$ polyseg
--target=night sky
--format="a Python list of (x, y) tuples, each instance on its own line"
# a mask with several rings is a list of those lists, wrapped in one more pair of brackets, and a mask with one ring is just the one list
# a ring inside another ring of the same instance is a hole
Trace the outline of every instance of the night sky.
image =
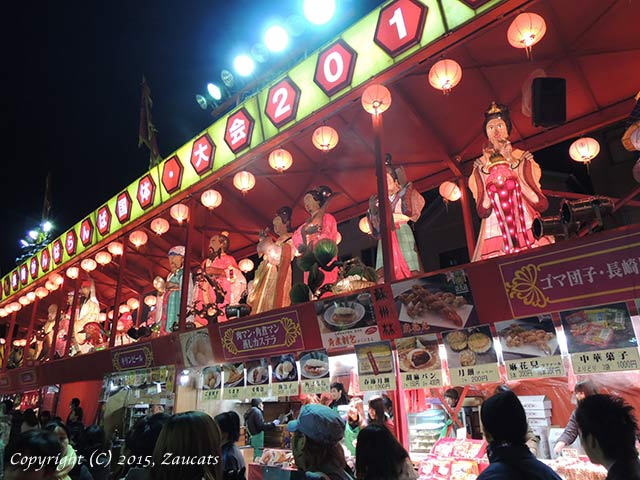
[[(56, 236), (148, 170), (149, 152), (137, 146), (142, 75), (146, 75), (154, 103), (152, 114), (162, 155), (166, 156), (213, 122), (211, 112), (201, 110), (195, 102), (196, 93), (205, 93), (206, 83), (218, 81), (220, 70), (231, 67), (235, 53), (260, 41), (267, 22), (302, 13), (302, 0), (257, 1), (147, 0), (98, 2), (67, 0), (60, 2), (13, 2), (12, 7), (3, 7), (2, 113), (0, 121), (4, 150), (0, 173), (0, 189), (3, 225), (0, 273), (4, 275), (15, 266), (14, 259), (19, 253), (19, 239), (40, 223), (47, 171), (53, 174), (51, 219), (57, 227)], [(305, 33), (295, 40), (296, 50), (289, 49), (262, 66), (256, 74), (267, 81), (270, 77), (264, 73), (285, 55), (300, 54), (303, 47), (311, 51), (328, 41), (349, 25), (382, 2), (375, 0), (338, 0), (338, 11), (329, 26), (319, 27), (308, 24)]]

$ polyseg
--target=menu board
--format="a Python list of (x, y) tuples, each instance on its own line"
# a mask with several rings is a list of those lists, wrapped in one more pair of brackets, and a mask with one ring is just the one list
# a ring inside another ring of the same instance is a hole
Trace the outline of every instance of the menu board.
[(396, 386), (391, 342), (387, 341), (383, 341), (362, 345), (357, 345), (355, 348), (358, 362), (359, 384), (361, 392), (362, 391), (394, 390)]
[(259, 398), (269, 396), (269, 365), (266, 358), (259, 360), (246, 361), (245, 367), (247, 372), (247, 383), (246, 394), (248, 398)]
[(493, 342), (490, 326), (479, 326), (462, 330), (457, 330), (443, 333), (443, 338), (446, 350), (452, 385), (457, 386), (472, 384), (492, 382), (499, 382), (500, 378), (496, 354)]
[(372, 294), (368, 291), (357, 294), (316, 301), (315, 305), (318, 322), (324, 348), (330, 350), (339, 349), (352, 346), (356, 344), (380, 341), (380, 332), (376, 320), (376, 314)]
[(626, 303), (616, 303), (606, 305), (566, 311), (560, 313), (574, 372), (578, 374), (585, 374), (618, 371), (635, 370), (639, 368), (640, 362), (637, 339), (633, 328), (629, 311)]
[(222, 391), (222, 379), (223, 375), (222, 370), (222, 366), (218, 365), (215, 365), (204, 368), (202, 373), (203, 377), (202, 394), (202, 401), (216, 400), (220, 400)]
[(301, 390), (302, 394), (310, 394), (328, 392), (330, 389), (330, 382), (329, 359), (326, 349), (313, 350), (315, 351), (304, 352), (300, 354), (300, 358)]
[(242, 399), (246, 398), (245, 391), (245, 371), (243, 362), (237, 363), (229, 363), (223, 364), (223, 383), (224, 381), (223, 397), (225, 400), (230, 399)]
[(298, 370), (294, 354), (287, 354), (271, 357), (270, 361), (271, 367), (272, 391), (273, 396), (279, 397), (284, 396), (298, 396), (300, 387), (298, 380)]
[(469, 282), (465, 270), (458, 270), (441, 274), (410, 280), (391, 285), (396, 302), (403, 336), (414, 336), (477, 325), (479, 321), (474, 304)]
[(495, 325), (498, 337), (500, 341), (506, 366), (508, 379), (513, 380), (531, 378), (552, 377), (566, 375), (554, 325), (550, 314), (521, 319), (498, 322)]
[(443, 384), (441, 358), (440, 360), (438, 340), (435, 334), (416, 337), (410, 337), (396, 340), (395, 342), (398, 358), (398, 363), (401, 374), (401, 381), (404, 389), (416, 389), (436, 387), (441, 387)]
[(208, 330), (206, 328), (180, 334), (180, 340), (185, 368), (189, 368), (209, 365), (213, 363), (214, 359)]

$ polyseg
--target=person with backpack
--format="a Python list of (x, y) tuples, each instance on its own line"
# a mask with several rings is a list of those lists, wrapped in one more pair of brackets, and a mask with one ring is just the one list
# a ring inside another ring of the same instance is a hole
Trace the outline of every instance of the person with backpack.
[(222, 448), (223, 480), (246, 480), (246, 464), (243, 456), (236, 444), (240, 436), (240, 417), (236, 412), (232, 411), (220, 413), (214, 418), (221, 431), (223, 444)]

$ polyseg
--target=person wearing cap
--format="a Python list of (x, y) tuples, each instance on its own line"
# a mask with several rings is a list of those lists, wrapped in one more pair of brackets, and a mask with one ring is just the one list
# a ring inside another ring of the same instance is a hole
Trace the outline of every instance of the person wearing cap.
[(540, 480), (562, 480), (550, 467), (540, 461), (533, 455), (525, 444), (525, 438), (527, 431), (527, 421), (525, 411), (518, 397), (511, 390), (493, 395), (482, 404), (481, 417), (485, 438), (489, 444), (488, 455), (490, 466), (478, 476), (478, 480), (508, 480), (515, 479)]
[[(178, 317), (180, 310), (184, 268), (185, 246), (173, 246), (168, 253), (168, 259), (170, 272), (165, 281), (157, 277), (154, 281), (154, 285), (162, 286), (158, 290), (161, 297), (161, 302), (162, 308), (158, 309), (158, 316), (155, 320), (161, 334), (171, 333), (178, 324)], [(188, 292), (192, 292), (193, 286), (190, 275)]]
[(299, 418), (288, 423), (288, 430), (293, 433), (291, 444), (296, 466), (305, 472), (305, 479), (342, 480), (354, 480), (348, 471), (343, 448), (340, 442), (344, 436), (345, 422), (336, 412), (327, 406), (316, 404), (309, 404), (302, 407)]
[(95, 286), (93, 280), (86, 280), (81, 283), (80, 292), (82, 299), (80, 308), (74, 323), (73, 329), (74, 333), (73, 342), (70, 355), (83, 354), (91, 352), (94, 347), (88, 340), (85, 330), (85, 326), (89, 323), (98, 323), (100, 320), (100, 305), (96, 297)]
[(280, 424), (280, 420), (277, 419), (272, 422), (264, 422), (263, 407), (262, 399), (256, 398), (251, 399), (251, 408), (246, 412), (244, 416), (246, 428), (250, 437), (250, 443), (254, 448), (254, 456), (260, 456), (264, 447), (264, 432), (275, 429)]

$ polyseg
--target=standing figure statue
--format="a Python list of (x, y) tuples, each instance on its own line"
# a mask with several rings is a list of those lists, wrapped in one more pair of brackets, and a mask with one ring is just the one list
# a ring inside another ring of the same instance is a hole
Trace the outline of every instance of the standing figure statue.
[[(395, 169), (391, 163), (391, 157), (387, 154), (386, 169), (386, 177), (391, 215), (393, 224), (391, 228), (391, 251), (393, 256), (394, 274), (395, 279), (407, 278), (422, 271), (421, 263), (419, 258), (414, 235), (411, 227), (407, 222), (418, 220), (425, 205), (425, 199), (413, 186), (411, 182), (407, 182), (402, 169)], [(380, 238), (380, 222), (378, 196), (371, 196), (369, 203), (368, 217), (371, 226), (372, 234), (375, 238)], [(376, 264), (376, 271), (380, 281), (384, 274), (382, 248), (382, 242), (378, 241)]]
[(225, 307), (229, 305), (235, 305), (240, 303), (242, 297), (246, 290), (247, 282), (234, 257), (226, 253), (229, 248), (229, 238), (227, 233), (212, 235), (209, 245), (209, 256), (202, 263), (195, 289), (195, 298), (194, 309), (197, 313), (196, 323), (200, 325), (207, 325), (210, 320), (226, 321)]
[[(160, 277), (156, 277), (153, 282), (154, 286), (158, 291), (158, 297), (157, 304), (161, 304), (162, 307), (157, 309), (156, 322), (156, 327), (161, 335), (173, 332), (178, 328), (184, 270), (184, 266), (185, 246), (175, 246), (168, 251), (168, 259), (170, 271), (165, 281)], [(192, 292), (193, 288), (190, 275), (188, 276), (189, 286), (188, 292)]]
[(279, 208), (273, 220), (273, 231), (279, 237), (274, 241), (268, 236), (266, 231), (261, 232), (257, 251), (262, 260), (256, 271), (253, 283), (253, 287), (248, 297), (247, 303), (252, 307), (252, 315), (290, 305), (289, 293), (291, 288), (292, 268), (292, 232), (291, 223), (292, 209), (287, 206)]
[(477, 261), (555, 242), (553, 237), (543, 237), (536, 241), (531, 230), (533, 220), (548, 208), (548, 201), (542, 192), (540, 182), (541, 170), (530, 152), (512, 148), (509, 138), (512, 126), (507, 107), (494, 102), (485, 113), (484, 132), (489, 144), (483, 149), (483, 156), (475, 161), (473, 171), (469, 181), (469, 187), (475, 199), (477, 211), (482, 220), (480, 232), (472, 261)]
[(81, 305), (74, 321), (73, 330), (73, 342), (71, 346), (71, 350), (70, 355), (84, 354), (93, 351), (93, 346), (88, 340), (85, 330), (85, 326), (90, 323), (95, 323), (99, 325), (100, 319), (100, 305), (96, 296), (95, 285), (92, 280), (86, 280), (82, 282), (80, 289), (81, 301)]

